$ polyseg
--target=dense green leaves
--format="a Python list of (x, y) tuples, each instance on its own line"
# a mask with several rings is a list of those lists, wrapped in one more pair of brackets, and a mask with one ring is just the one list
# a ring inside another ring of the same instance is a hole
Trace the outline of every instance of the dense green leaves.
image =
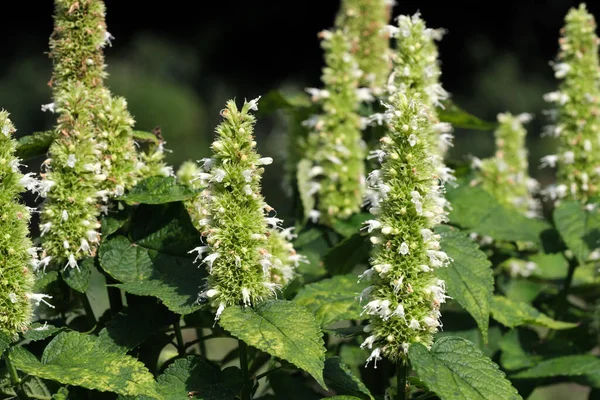
[(579, 202), (573, 201), (567, 201), (561, 203), (555, 210), (553, 216), (555, 225), (567, 247), (572, 251), (579, 261), (580, 265), (586, 262), (591, 251), (599, 247), (600, 239), (600, 217), (597, 209), (590, 211), (586, 210)]
[(537, 335), (530, 331), (521, 331), (514, 329), (505, 334), (499, 342), (500, 348), (502, 352), (500, 360), (503, 367), (507, 370), (516, 370), (533, 366), (540, 361), (542, 357), (529, 354), (524, 348), (523, 343), (526, 336), (534, 336), (537, 340)]
[(325, 363), (324, 376), (326, 382), (329, 388), (340, 395), (352, 395), (363, 400), (373, 400), (373, 397), (370, 392), (357, 376), (355, 376), (347, 365), (338, 357), (331, 357), (326, 359)]
[(187, 252), (200, 245), (199, 234), (193, 226), (185, 209), (179, 202), (163, 206), (150, 206), (140, 207), (134, 218), (135, 227), (131, 237), (120, 235), (114, 236), (103, 242), (99, 252), (100, 265), (110, 276), (123, 283), (115, 285), (127, 292), (143, 296), (155, 296), (162, 300), (169, 309), (180, 314), (187, 314), (201, 308), (197, 301), (197, 295), (206, 273), (194, 263), (194, 257)]
[(338, 321), (346, 320), (359, 319), (362, 311), (359, 303), (357, 297), (366, 286), (365, 284), (357, 283), (357, 276), (353, 274), (348, 275), (340, 275), (315, 283), (307, 285), (301, 289), (295, 298), (294, 302), (308, 309), (313, 313), (318, 324), (324, 327)]
[(163, 399), (157, 392), (156, 383), (152, 375), (142, 363), (129, 356), (111, 350), (103, 346), (103, 342), (96, 337), (75, 332), (63, 332), (54, 338), (46, 348), (40, 361), (32, 354), (23, 348), (17, 347), (10, 352), (10, 358), (16, 368), (30, 375), (45, 379), (54, 380), (64, 384), (80, 386), (85, 388), (111, 392), (127, 395), (146, 395), (154, 399)]
[(34, 341), (43, 340), (53, 336), (68, 329), (64, 327), (57, 327), (50, 325), (46, 324), (34, 323), (30, 327), (23, 335), (24, 339)]
[(531, 368), (511, 376), (518, 379), (535, 378), (541, 378), (557, 376), (589, 376), (597, 380), (600, 375), (600, 358), (590, 355), (572, 355), (545, 360), (537, 363)]
[(488, 322), (494, 282), (490, 263), (485, 254), (479, 250), (477, 245), (464, 234), (455, 230), (442, 229), (440, 233), (442, 237), (440, 242), (443, 250), (454, 260), (447, 268), (441, 268), (437, 270), (438, 276), (446, 282), (448, 294), (462, 305), (475, 319), (482, 333), (485, 342), (487, 340)]
[(88, 257), (79, 263), (78, 269), (69, 268), (61, 271), (62, 276), (64, 281), (73, 289), (81, 293), (85, 293), (89, 286), (91, 277), (92, 269), (94, 268), (95, 258)]
[(140, 182), (125, 195), (120, 199), (132, 204), (140, 203), (145, 204), (160, 204), (188, 200), (194, 196), (194, 192), (186, 186), (178, 184), (174, 177), (153, 176), (145, 179)]
[(567, 322), (557, 321), (542, 313), (533, 307), (526, 303), (513, 301), (503, 296), (494, 296), (492, 303), (492, 308), (491, 312), (494, 319), (508, 327), (514, 327), (527, 324), (538, 325), (557, 330), (562, 329), (570, 329), (576, 327), (577, 324)]
[(250, 345), (279, 358), (286, 360), (309, 373), (324, 387), (323, 372), (325, 357), (325, 349), (321, 332), (312, 314), (302, 307), (292, 302), (279, 300), (264, 303), (254, 309), (250, 308), (230, 307), (226, 308), (220, 319), (220, 325), (234, 336)]
[(451, 223), (481, 235), (489, 236), (497, 240), (510, 241), (527, 241), (538, 243), (541, 232), (549, 228), (548, 224), (541, 220), (527, 218), (514, 211), (505, 208), (491, 195), (479, 187), (472, 187), (466, 182), (454, 188), (449, 187), (447, 191), (447, 197), (452, 205), (449, 217)]
[(409, 356), (412, 366), (423, 383), (431, 390), (445, 400), (511, 400), (522, 399), (495, 364), (481, 353), (473, 344), (464, 339), (456, 337), (444, 337), (435, 342), (430, 351), (424, 346), (420, 344), (413, 344), (409, 350)]
[(367, 237), (363, 236), (358, 232), (341, 241), (338, 245), (333, 248), (324, 256), (323, 261), (328, 272), (332, 275), (341, 275), (350, 273), (359, 264), (367, 262), (372, 246)]

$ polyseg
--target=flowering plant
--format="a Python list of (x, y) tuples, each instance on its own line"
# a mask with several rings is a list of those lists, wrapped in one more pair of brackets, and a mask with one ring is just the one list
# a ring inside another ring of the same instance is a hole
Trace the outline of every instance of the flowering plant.
[[(55, 117), (55, 125), (47, 132), (17, 137), (7, 110), (0, 115), (0, 399), (333, 399), (338, 400), (377, 399), (519, 400), (552, 383), (574, 382), (589, 389), (591, 399), (600, 396), (598, 292), (600, 156), (600, 74), (595, 20), (584, 5), (569, 11), (559, 41), (560, 50), (554, 68), (558, 89), (543, 96), (552, 106), (546, 132), (559, 139), (557, 154), (543, 156), (541, 166), (557, 168), (557, 182), (545, 186), (530, 177), (526, 143), (528, 114), (498, 113), (498, 122), (486, 122), (459, 109), (441, 83), (442, 70), (437, 44), (445, 31), (431, 28), (419, 13), (393, 18), (393, 0), (343, 0), (331, 28), (318, 33), (324, 55), (321, 87), (302, 90), (292, 96), (276, 91), (248, 100), (229, 100), (221, 111), (208, 157), (183, 163), (176, 171), (165, 160), (165, 142), (161, 134), (137, 131), (126, 99), (114, 95), (106, 84), (104, 52), (114, 38), (107, 30), (103, 0), (55, 0), (54, 29), (50, 39), (52, 101), (41, 108)], [(289, 147), (285, 162), (292, 215), (278, 214), (263, 195), (263, 175), (274, 162), (254, 134), (264, 115), (287, 111)], [(447, 165), (454, 129), (493, 131), (496, 152), (489, 158)], [(39, 172), (23, 172), (36, 156), (43, 156)]]

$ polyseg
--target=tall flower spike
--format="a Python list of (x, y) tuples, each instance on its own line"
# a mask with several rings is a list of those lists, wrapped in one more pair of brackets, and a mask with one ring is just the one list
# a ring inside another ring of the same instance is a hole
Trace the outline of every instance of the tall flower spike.
[(448, 98), (448, 94), (443, 88), (440, 82), (441, 73), (436, 42), (442, 38), (445, 30), (427, 28), (424, 21), (418, 12), (412, 16), (400, 15), (397, 20), (397, 27), (389, 27), (397, 41), (396, 51), (392, 54), (393, 70), (387, 89), (389, 94), (399, 91), (410, 97), (418, 94), (428, 108), (436, 129), (431, 130), (432, 140), (436, 144), (433, 149), (443, 157), (451, 143), (451, 128), (449, 124), (438, 123), (436, 108), (440, 106), (442, 101)]
[(480, 169), (479, 177), (475, 182), (481, 182), (482, 188), (495, 197), (501, 204), (515, 209), (526, 216), (533, 217), (539, 214), (541, 205), (531, 195), (538, 189), (538, 183), (528, 175), (528, 168), (527, 153), (525, 142), (527, 132), (523, 124), (530, 121), (531, 117), (528, 113), (514, 116), (509, 113), (498, 114), (499, 125), (495, 132), (496, 152), (494, 157), (483, 160), (478, 164)]
[(336, 28), (347, 31), (351, 46), (351, 53), (355, 58), (363, 74), (360, 80), (360, 85), (374, 89), (376, 93), (384, 87), (391, 68), (389, 42), (389, 33), (386, 27), (390, 18), (393, 1), (385, 0), (343, 0), (336, 19)]
[(546, 156), (542, 160), (542, 165), (557, 166), (557, 185), (545, 190), (551, 199), (566, 197), (586, 202), (600, 193), (600, 113), (600, 72), (598, 54), (599, 38), (595, 35), (596, 25), (594, 18), (587, 10), (585, 5), (581, 4), (578, 9), (573, 8), (567, 13), (565, 27), (561, 30), (562, 36), (559, 41), (560, 49), (557, 62), (553, 64), (556, 78), (561, 79), (559, 90), (545, 95), (545, 100), (554, 103), (557, 111), (555, 125), (548, 127), (548, 132), (559, 139), (558, 154)]
[(325, 52), (326, 66), (323, 70), (322, 80), (325, 86), (323, 90), (309, 89), (313, 96), (313, 100), (321, 103), (323, 113), (308, 120), (313, 130), (308, 135), (306, 156), (313, 163), (308, 176), (311, 180), (308, 194), (317, 197), (318, 209), (312, 213), (320, 215), (323, 222), (328, 224), (337, 219), (345, 219), (360, 210), (364, 189), (364, 171), (365, 145), (361, 137), (361, 122), (358, 113), (359, 100), (356, 91), (361, 72), (350, 52), (350, 45), (345, 34), (340, 30), (333, 32), (325, 31), (320, 34)]
[(439, 238), (431, 229), (446, 219), (446, 201), (436, 173), (436, 158), (428, 138), (433, 128), (428, 107), (421, 102), (418, 95), (411, 99), (399, 92), (393, 95), (385, 115), (389, 126), (388, 134), (381, 139), (381, 150), (387, 154), (379, 170), (373, 171), (370, 181), (371, 189), (377, 191), (384, 187), (386, 194), (378, 206), (371, 209), (376, 219), (367, 222), (367, 227), (371, 234), (371, 242), (375, 245), (371, 259), (371, 268), (361, 275), (361, 279), (370, 279), (371, 285), (359, 296), (364, 305), (363, 314), (370, 316), (370, 323), (364, 330), (370, 334), (361, 346), (372, 351), (367, 363), (374, 361), (375, 365), (383, 355), (395, 362), (406, 358), (409, 345), (416, 343), (431, 346), (434, 334), (440, 325), (440, 305), (446, 299), (444, 282), (436, 278), (434, 269), (449, 265), (449, 257), (440, 249)]
[(209, 276), (206, 290), (200, 293), (200, 298), (208, 299), (217, 310), (216, 320), (226, 307), (234, 305), (251, 306), (275, 295), (275, 290), (280, 286), (271, 281), (274, 259), (268, 244), (269, 226), (276, 229), (280, 220), (267, 214), (273, 210), (265, 202), (261, 194), (261, 176), (264, 170), (263, 166), (271, 163), (273, 159), (260, 157), (255, 150), (256, 143), (253, 137), (255, 118), (249, 111), (257, 110), (257, 99), (245, 103), (239, 110), (234, 101), (229, 101), (221, 114), (224, 119), (216, 129), (217, 137), (212, 145), (213, 157), (205, 163), (202, 171), (196, 174), (200, 184), (206, 186), (200, 197), (199, 211), (203, 218), (198, 222), (207, 245), (195, 249), (209, 271)]
[(36, 186), (30, 174), (24, 175), (19, 170), (20, 160), (15, 157), (16, 141), (11, 137), (15, 130), (6, 111), (0, 111), (0, 181), (2, 185), (0, 191), (0, 331), (12, 337), (28, 328), (32, 312), (30, 301), (33, 284), (33, 277), (30, 267), (36, 268), (37, 262), (35, 256), (36, 252), (28, 236), (28, 224), (31, 217), (27, 207), (19, 203), (19, 197), (26, 187)]

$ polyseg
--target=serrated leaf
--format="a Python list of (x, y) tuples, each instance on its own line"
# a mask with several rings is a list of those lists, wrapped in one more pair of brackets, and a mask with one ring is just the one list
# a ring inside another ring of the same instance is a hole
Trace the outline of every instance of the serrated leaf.
[(94, 267), (95, 259), (90, 257), (88, 257), (79, 263), (78, 269), (71, 268), (63, 269), (61, 273), (63, 279), (67, 285), (78, 292), (82, 293), (86, 292), (89, 286), (92, 272), (92, 268)]
[(4, 351), (9, 347), (12, 342), (11, 338), (5, 333), (1, 331), (0, 332), (0, 357)]
[(96, 337), (75, 332), (63, 332), (54, 338), (48, 345), (44, 351), (41, 361), (22, 347), (13, 348), (8, 355), (16, 368), (30, 375), (68, 385), (80, 386), (89, 389), (112, 392), (127, 395), (145, 395), (162, 400), (162, 396), (158, 394), (156, 384), (152, 375), (142, 363), (129, 356), (108, 350), (102, 346), (102, 342)]
[(521, 398), (517, 391), (505, 377), (496, 364), (482, 354), (473, 344), (466, 340), (458, 337), (445, 337), (436, 341), (429, 352), (425, 346), (418, 343), (412, 345), (409, 349), (409, 357), (413, 368), (424, 384), (432, 391), (445, 400), (516, 400)]
[(542, 361), (538, 362), (531, 368), (511, 376), (511, 378), (518, 379), (522, 379), (543, 378), (557, 376), (589, 376), (597, 379), (600, 375), (600, 358), (590, 355), (571, 355)]
[(478, 245), (463, 233), (446, 228), (438, 230), (441, 236), (441, 247), (453, 261), (447, 268), (439, 268), (436, 272), (439, 277), (446, 282), (448, 294), (462, 305), (473, 317), (482, 333), (485, 342), (487, 342), (487, 336), (489, 319), (490, 305), (494, 287), (494, 280), (490, 262), (485, 254), (479, 250)]
[(596, 209), (589, 211), (584, 208), (582, 204), (576, 201), (564, 201), (554, 210), (553, 219), (557, 229), (566, 245), (576, 256), (580, 264), (584, 264), (587, 260), (590, 252), (598, 247), (600, 240), (600, 218), (599, 211)]
[[(501, 365), (507, 370), (515, 370), (530, 367), (539, 362), (543, 358), (540, 356), (534, 356), (525, 351), (521, 342), (521, 339), (525, 340), (527, 335), (538, 338), (536, 334), (529, 331), (513, 329), (505, 334), (499, 342), (500, 349), (502, 351), (500, 359)], [(532, 341), (530, 336), (529, 340)]]
[(101, 233), (103, 238), (106, 238), (116, 232), (125, 225), (129, 218), (129, 213), (127, 209), (113, 214), (111, 214), (103, 217), (101, 221)]
[(548, 328), (557, 330), (564, 329), (571, 329), (577, 327), (577, 324), (555, 320), (540, 312), (529, 304), (521, 302), (516, 302), (502, 296), (494, 296), (492, 303), (491, 313), (494, 319), (506, 326), (512, 328), (522, 325), (529, 324), (543, 326)]
[(43, 290), (49, 285), (55, 282), (59, 279), (59, 273), (56, 271), (48, 271), (37, 275), (35, 281), (33, 290), (37, 293), (43, 293), (47, 291)]
[(479, 187), (471, 187), (465, 182), (455, 188), (448, 186), (446, 196), (452, 205), (452, 209), (449, 214), (450, 223), (457, 225), (469, 231), (494, 238), (494, 239), (512, 242), (517, 241), (526, 241), (540, 243), (540, 235), (544, 230), (549, 229), (550, 225), (541, 220), (527, 218), (514, 211), (504, 207), (490, 194)]
[[(165, 400), (182, 400), (191, 398), (201, 400), (234, 400), (242, 389), (243, 381), (241, 370), (236, 367), (229, 367), (221, 371), (218, 366), (198, 356), (187, 356), (187, 357), (175, 360), (157, 379), (159, 392)], [(145, 400), (150, 398), (142, 396), (137, 400)]]
[(497, 127), (497, 123), (485, 121), (463, 110), (450, 100), (445, 100), (443, 103), (443, 107), (436, 109), (440, 121), (450, 123), (456, 128), (461, 128), (479, 130), (492, 130)]
[(347, 237), (359, 233), (360, 229), (362, 228), (365, 221), (373, 219), (373, 215), (366, 213), (357, 213), (359, 214), (354, 214), (349, 218), (345, 220), (336, 220), (333, 222), (332, 227), (336, 232), (345, 237)]
[(346, 320), (360, 319), (360, 315), (362, 311), (357, 297), (360, 293), (367, 285), (363, 283), (358, 283), (356, 275), (351, 274), (349, 275), (339, 275), (329, 279), (307, 285), (301, 289), (294, 299), (295, 303), (308, 309), (313, 313), (318, 324), (323, 327), (327, 326), (335, 322)]
[(187, 200), (192, 198), (195, 194), (191, 189), (178, 183), (175, 177), (154, 176), (144, 179), (135, 186), (125, 195), (119, 199), (131, 204), (162, 204)]
[(18, 139), (16, 154), (16, 156), (23, 160), (27, 160), (37, 156), (45, 155), (53, 141), (57, 136), (57, 132), (53, 131), (36, 132), (31, 135), (24, 136)]
[(331, 357), (326, 359), (325, 363), (324, 376), (326, 382), (329, 388), (340, 395), (348, 395), (355, 396), (363, 400), (373, 400), (373, 397), (370, 392), (360, 379), (354, 375), (348, 366), (338, 357)]
[(255, 308), (227, 307), (219, 320), (220, 325), (234, 336), (251, 346), (289, 362), (313, 376), (322, 387), (326, 387), (323, 378), (323, 372), (325, 357), (325, 349), (321, 331), (312, 314), (301, 306), (289, 301), (277, 300), (266, 302)]
[(512, 301), (519, 302), (530, 303), (536, 299), (548, 286), (547, 284), (535, 282), (530, 280), (522, 279), (511, 279), (506, 288), (505, 293), (506, 297)]
[(309, 194), (311, 189), (310, 172), (311, 167), (312, 169), (312, 161), (305, 159), (303, 159), (298, 162), (297, 167), (296, 177), (298, 186), (299, 195), (302, 205), (303, 209), (304, 223), (308, 220), (310, 216), (310, 211), (312, 211), (315, 207), (316, 202), (314, 197)]
[(43, 340), (56, 335), (69, 329), (65, 327), (57, 327), (47, 324), (33, 323), (27, 331), (23, 335), (24, 339), (32, 341), (36, 341)]
[(334, 247), (324, 256), (323, 261), (328, 272), (332, 275), (344, 275), (350, 273), (358, 264), (367, 263), (372, 246), (367, 237), (357, 233), (342, 240), (338, 245)]
[(541, 253), (537, 253), (529, 257), (529, 261), (534, 262), (537, 267), (532, 272), (532, 276), (544, 279), (548, 279), (552, 280), (557, 279), (563, 279), (566, 277), (568, 270), (568, 262), (562, 253), (555, 253), (549, 254)]
[(480, 329), (476, 328), (468, 330), (456, 331), (438, 331), (436, 335), (439, 338), (449, 336), (457, 336), (467, 340), (475, 345), (486, 356), (492, 358), (499, 349), (499, 345), (498, 343), (502, 336), (502, 332), (498, 326), (494, 326), (489, 329), (487, 343), (485, 342)]
[(199, 234), (193, 226), (185, 209), (180, 202), (162, 206), (141, 206), (134, 216), (133, 223), (134, 227), (131, 238), (120, 235), (114, 236), (103, 242), (99, 250), (99, 259), (101, 267), (111, 276), (122, 283), (115, 285), (127, 292), (142, 296), (153, 296), (159, 298), (171, 310), (179, 314), (187, 314), (199, 309), (200, 305), (196, 301), (199, 288), (205, 277), (205, 270), (194, 264), (194, 256), (187, 252), (200, 245)]

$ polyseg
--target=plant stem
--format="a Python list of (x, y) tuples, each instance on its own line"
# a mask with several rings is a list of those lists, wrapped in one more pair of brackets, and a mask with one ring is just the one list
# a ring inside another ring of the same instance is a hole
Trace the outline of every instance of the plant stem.
[(95, 328), (97, 324), (97, 320), (96, 319), (92, 308), (86, 293), (79, 293), (80, 295), (80, 299), (84, 308), (86, 316), (87, 319), (91, 329)]
[(8, 355), (8, 350), (4, 354), (4, 360), (9, 373), (9, 375), (12, 387), (13, 387), (18, 398), (22, 400), (28, 400), (29, 398), (22, 388), (21, 382), (22, 382), (18, 375), (18, 374)]
[(177, 319), (174, 324), (174, 329), (176, 337), (177, 345), (178, 352), (179, 356), (184, 356), (186, 353), (186, 347), (185, 343), (183, 339), (182, 332), (179, 319)]
[(277, 371), (283, 368), (283, 366), (279, 366), (279, 367), (274, 368), (270, 370), (264, 372), (264, 373), (260, 374), (256, 377), (256, 381), (257, 380), (263, 379), (262, 378), (267, 376), (272, 373)]
[(409, 371), (408, 361), (402, 359), (397, 365), (397, 400), (407, 400), (407, 390), (406, 386), (408, 373)]
[[(220, 337), (216, 334), (208, 334), (210, 335), (203, 336), (185, 344), (185, 348), (188, 348), (196, 344), (203, 344), (205, 340)], [(205, 346), (201, 346), (203, 353), (201, 354), (204, 354), (205, 350)]]
[(241, 340), (238, 340), (239, 344), (239, 349), (240, 367), (242, 371), (243, 376), (242, 399), (240, 400), (251, 400), (251, 389), (249, 373), (248, 365), (247, 350), (247, 344)]
[(108, 286), (109, 284), (118, 283), (115, 279), (107, 275), (106, 280), (107, 285), (106, 287), (109, 300), (110, 308), (110, 312), (113, 317), (121, 311), (123, 307), (123, 303), (122, 298), (121, 289), (116, 287)]

